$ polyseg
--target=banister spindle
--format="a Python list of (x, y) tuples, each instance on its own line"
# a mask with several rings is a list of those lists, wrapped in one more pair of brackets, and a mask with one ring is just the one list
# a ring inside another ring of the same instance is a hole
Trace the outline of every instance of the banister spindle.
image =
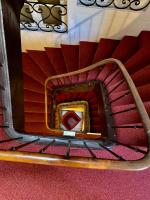
[(0, 143), (3, 143), (13, 141), (21, 139), (23, 139), (23, 137), (19, 137), (15, 138), (3, 140), (0, 140)]
[(9, 149), (14, 151), (24, 147), (31, 144), (36, 142), (40, 140), (39, 138), (37, 139), (36, 139), (26, 143), (13, 147), (12, 147)]
[(55, 143), (55, 139), (54, 139), (51, 141), (45, 146), (39, 150), (39, 153), (45, 153), (43, 152), (47, 150), (49, 146), (53, 145)]
[(95, 157), (96, 159), (96, 156), (92, 150), (90, 148), (85, 141), (83, 142), (85, 147), (94, 159)]
[(105, 84), (104, 88), (108, 87), (108, 86), (114, 79), (120, 72), (121, 74), (120, 70), (117, 70), (116, 73), (114, 73), (113, 77), (109, 80), (107, 84)]
[(70, 152), (71, 144), (71, 140), (69, 140), (68, 143), (66, 155), (66, 158), (70, 158)]
[(116, 71), (117, 67), (113, 68), (110, 70), (109, 71), (105, 77), (102, 82), (104, 83), (111, 74)]
[(107, 147), (99, 143), (98, 143), (100, 147), (101, 147), (109, 152), (113, 155), (118, 159), (121, 160), (126, 160), (121, 156), (119, 155), (114, 152)]
[(126, 81), (124, 79), (122, 80), (110, 91), (105, 95), (108, 96), (113, 92), (122, 84)]
[(123, 95), (122, 95), (113, 100), (108, 103), (111, 104), (123, 98), (124, 97), (128, 96), (130, 93), (130, 91), (125, 92)]

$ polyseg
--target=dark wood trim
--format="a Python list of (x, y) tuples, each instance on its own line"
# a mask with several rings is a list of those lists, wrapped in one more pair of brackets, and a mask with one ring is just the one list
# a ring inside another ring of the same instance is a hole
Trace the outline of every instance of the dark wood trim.
[(17, 131), (21, 131), (23, 130), (24, 122), (24, 116), (23, 95), (23, 83), (22, 64), (21, 57), (22, 57), (21, 52), (21, 48), (20, 27), (20, 12), (24, 2), (24, 0), (12, 0), (14, 1), (6, 0), (2, 0), (2, 7), (4, 26), (5, 37), (6, 43), (6, 47), (8, 62), (9, 71), (10, 83), (11, 91), (12, 105), (13, 121), (14, 127)]

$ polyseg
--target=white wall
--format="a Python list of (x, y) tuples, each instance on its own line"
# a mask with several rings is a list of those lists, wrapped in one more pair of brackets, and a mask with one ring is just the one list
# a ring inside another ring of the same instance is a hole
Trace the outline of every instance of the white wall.
[(60, 43), (75, 44), (79, 44), (77, 43), (81, 40), (94, 41), (98, 41), (102, 37), (118, 39), (122, 38), (125, 35), (137, 35), (143, 30), (150, 30), (150, 7), (145, 10), (147, 11), (139, 11), (119, 10), (108, 8), (103, 9), (92, 7), (85, 7), (77, 5), (77, 0), (68, 0), (68, 24), (69, 32), (64, 34), (56, 33), (35, 32), (29, 31), (21, 31), (22, 45), (22, 50), (24, 51), (27, 49), (34, 49), (41, 50), (45, 47), (59, 47)]

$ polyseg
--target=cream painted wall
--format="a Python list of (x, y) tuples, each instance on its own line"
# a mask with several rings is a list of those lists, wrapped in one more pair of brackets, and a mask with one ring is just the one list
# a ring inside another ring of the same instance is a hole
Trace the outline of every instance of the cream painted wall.
[(94, 41), (98, 41), (102, 37), (118, 39), (122, 38), (125, 35), (137, 35), (143, 30), (150, 30), (150, 6), (145, 12), (139, 11), (132, 12), (128, 10), (118, 10), (109, 8), (103, 9), (93, 7), (89, 7), (77, 6), (77, 0), (68, 0), (68, 26), (69, 30), (68, 33), (63, 34), (55, 33), (34, 32), (28, 31), (21, 31), (22, 45), (22, 50), (24, 51), (28, 49), (33, 49), (42, 50), (46, 47), (59, 47), (60, 43), (71, 44), (77, 44), (81, 40)]

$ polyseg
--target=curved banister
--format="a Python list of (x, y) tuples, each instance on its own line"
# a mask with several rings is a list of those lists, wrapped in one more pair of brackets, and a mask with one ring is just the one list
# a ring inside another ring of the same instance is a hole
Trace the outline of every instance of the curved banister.
[(67, 73), (54, 76), (48, 77), (45, 82), (45, 102), (46, 118), (47, 116), (47, 95), (47, 85), (49, 81), (56, 79), (64, 78), (67, 77), (81, 74), (82, 73), (90, 71), (95, 69), (98, 68), (102, 67), (104, 65), (112, 63), (117, 65), (120, 70), (122, 73), (126, 82), (127, 82), (129, 89), (134, 99), (137, 109), (139, 113), (144, 126), (144, 128), (150, 139), (150, 119), (148, 114), (143, 103), (139, 94), (134, 83), (126, 69), (122, 62), (118, 60), (113, 58), (109, 58), (98, 62), (87, 67), (79, 70)]

